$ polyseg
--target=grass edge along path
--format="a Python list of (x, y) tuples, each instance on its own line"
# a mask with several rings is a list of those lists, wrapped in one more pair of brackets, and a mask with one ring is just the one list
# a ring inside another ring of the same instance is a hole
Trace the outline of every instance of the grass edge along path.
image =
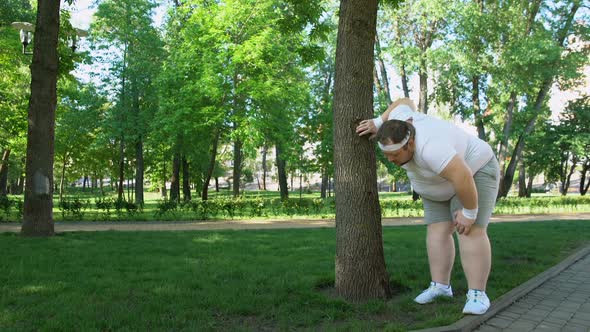
[[(429, 281), (424, 241), (425, 227), (384, 227), (384, 249), (390, 279), (399, 295), (388, 301), (373, 301), (363, 304), (350, 304), (329, 295), (334, 281), (334, 262), (335, 234), (332, 228), (287, 230), (172, 232), (136, 232), (66, 233), (47, 239), (27, 239), (15, 234), (0, 234), (0, 249), (3, 253), (0, 266), (0, 330), (13, 331), (44, 330), (289, 330), (374, 330), (399, 331), (445, 325), (460, 319), (466, 285), (458, 258), (452, 275), (455, 299), (421, 307), (411, 300)], [(588, 241), (590, 221), (549, 221), (534, 223), (502, 223), (490, 225), (494, 262), (488, 293), (493, 300), (555, 264)]]
[[(114, 200), (112, 197), (69, 197), (62, 202), (54, 201), (53, 217), (55, 221), (175, 221), (256, 219), (266, 220), (277, 219), (299, 219), (303, 218), (320, 219), (334, 219), (335, 203), (333, 197), (325, 199), (313, 196), (283, 200), (278, 197), (251, 196), (234, 199), (225, 196), (221, 196), (205, 201), (199, 199), (179, 202), (158, 199), (151, 194), (142, 209), (132, 202)], [(495, 214), (525, 214), (590, 212), (590, 196), (552, 196), (546, 195), (529, 198), (507, 197), (497, 202)], [(422, 200), (412, 201), (409, 195), (394, 195), (380, 194), (380, 203), (383, 216), (388, 218), (395, 217), (419, 217), (423, 215)], [(22, 217), (22, 197), (16, 196), (0, 197), (0, 221), (20, 221)]]

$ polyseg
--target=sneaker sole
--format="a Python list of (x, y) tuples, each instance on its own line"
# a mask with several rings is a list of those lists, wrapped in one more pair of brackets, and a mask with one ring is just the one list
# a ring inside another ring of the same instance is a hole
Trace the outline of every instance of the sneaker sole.
[(454, 297), (452, 295), (450, 296), (445, 295), (441, 295), (439, 296), (438, 296), (432, 300), (427, 302), (419, 302), (415, 299), (414, 298), (414, 302), (422, 305), (425, 304), (433, 303), (437, 298), (448, 297), (446, 298), (450, 298)]
[(487, 312), (487, 308), (486, 311), (480, 313), (478, 312), (467, 311), (463, 311), (463, 314), (476, 315), (482, 315), (486, 313)]

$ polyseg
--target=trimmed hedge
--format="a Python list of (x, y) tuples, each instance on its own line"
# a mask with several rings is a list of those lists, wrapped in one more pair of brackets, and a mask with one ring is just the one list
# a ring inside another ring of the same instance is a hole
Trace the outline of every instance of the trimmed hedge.
[[(262, 197), (240, 198), (221, 197), (203, 201), (199, 199), (186, 202), (178, 202), (166, 200), (157, 201), (156, 207), (145, 211), (134, 203), (110, 198), (97, 198), (92, 206), (91, 201), (75, 198), (57, 203), (64, 220), (81, 220), (85, 218), (95, 220), (143, 220), (155, 218), (161, 220), (189, 220), (267, 218), (302, 217), (319, 218), (333, 218), (335, 213), (335, 202), (333, 197), (325, 199), (317, 198), (292, 198), (285, 200), (278, 198), (266, 198)], [(515, 197), (503, 198), (498, 201), (495, 211), (496, 214), (519, 214), (573, 212), (590, 211), (590, 196), (564, 196), (559, 197), (544, 197), (522, 198)], [(382, 198), (380, 202), (383, 217), (418, 217), (423, 216), (422, 200), (414, 201), (404, 198)], [(0, 196), (0, 221), (9, 220), (21, 220), (23, 211), (23, 201), (19, 199)], [(96, 210), (89, 211), (92, 207)]]

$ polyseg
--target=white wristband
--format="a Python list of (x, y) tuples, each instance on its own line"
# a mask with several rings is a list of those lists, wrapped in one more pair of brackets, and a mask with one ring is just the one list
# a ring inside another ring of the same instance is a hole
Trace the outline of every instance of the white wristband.
[(382, 116), (379, 116), (373, 119), (372, 120), (377, 130), (382, 126), (383, 122), (382, 118), (380, 117)]
[(467, 219), (471, 219), (474, 220), (477, 218), (478, 208), (473, 209), (469, 209), (463, 208), (462, 211), (463, 217), (464, 215)]

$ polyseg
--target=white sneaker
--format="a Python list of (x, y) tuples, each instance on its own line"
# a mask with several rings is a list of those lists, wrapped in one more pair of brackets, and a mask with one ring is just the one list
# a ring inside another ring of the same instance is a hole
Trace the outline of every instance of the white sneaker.
[(431, 282), (430, 287), (424, 291), (413, 300), (420, 304), (426, 304), (434, 301), (434, 299), (441, 296), (452, 297), (452, 289), (450, 285), (445, 285), (435, 282)]
[(467, 294), (467, 300), (463, 310), (464, 315), (465, 314), (482, 315), (489, 309), (490, 305), (490, 301), (485, 292), (478, 290), (470, 289)]

